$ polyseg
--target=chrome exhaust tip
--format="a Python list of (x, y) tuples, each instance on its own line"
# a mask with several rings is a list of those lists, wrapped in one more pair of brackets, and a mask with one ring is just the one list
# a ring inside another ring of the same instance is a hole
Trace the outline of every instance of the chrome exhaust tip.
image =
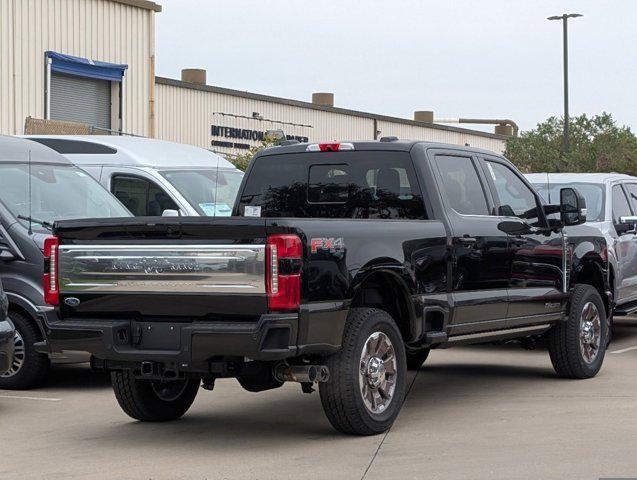
[(276, 379), (282, 382), (311, 383), (320, 382), (325, 382), (329, 380), (329, 370), (327, 366), (323, 365), (289, 365), (285, 363), (280, 363), (274, 367), (274, 375)]

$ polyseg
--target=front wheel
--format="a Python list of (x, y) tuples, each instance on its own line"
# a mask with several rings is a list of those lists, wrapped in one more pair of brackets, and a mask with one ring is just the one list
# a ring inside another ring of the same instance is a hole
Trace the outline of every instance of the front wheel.
[(111, 372), (112, 385), (117, 401), (126, 414), (135, 419), (144, 422), (157, 422), (174, 420), (179, 418), (185, 414), (193, 403), (198, 392), (200, 380), (186, 380), (165, 381), (137, 379), (130, 370)]
[(331, 375), (329, 381), (320, 384), (320, 396), (324, 411), (333, 427), (342, 433), (361, 435), (370, 435), (382, 433), (392, 425), (400, 410), (405, 396), (406, 384), (406, 358), (402, 337), (392, 317), (382, 310), (371, 308), (357, 308), (350, 311), (345, 328), (341, 351), (325, 359)]
[(588, 285), (576, 285), (571, 298), (567, 321), (556, 324), (549, 333), (548, 340), (550, 357), (555, 370), (560, 377), (582, 379), (594, 377), (600, 370), (604, 360), (607, 344), (608, 326), (605, 308), (601, 298), (596, 289)]
[(9, 317), (15, 327), (14, 346), (14, 358), (10, 370), (4, 374), (0, 376), (0, 389), (23, 390), (38, 386), (44, 382), (50, 369), (50, 361), (47, 355), (36, 352), (34, 345), (42, 339), (39, 329), (29, 317), (14, 311), (10, 311)]

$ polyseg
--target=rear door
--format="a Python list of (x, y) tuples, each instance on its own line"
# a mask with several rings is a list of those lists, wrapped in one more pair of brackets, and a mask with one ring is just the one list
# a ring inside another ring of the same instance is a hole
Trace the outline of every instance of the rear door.
[(545, 228), (547, 224), (540, 198), (519, 173), (514, 170), (508, 163), (497, 157), (482, 156), (481, 161), (496, 203), (496, 222), (520, 218), (534, 227), (542, 229), (541, 233), (534, 233), (509, 236), (511, 263), (511, 277), (509, 289), (508, 327), (514, 327), (533, 322), (535, 316), (554, 315), (561, 311), (563, 295), (561, 290), (563, 277), (562, 261), (563, 257), (562, 236)]
[(612, 188), (612, 209), (613, 223), (616, 230), (615, 251), (617, 258), (619, 271), (616, 275), (618, 302), (625, 303), (637, 299), (637, 236), (632, 228), (626, 231), (626, 226), (620, 224), (620, 217), (634, 215), (637, 210), (637, 184), (614, 184)]
[(508, 236), (497, 228), (500, 219), (491, 215), (493, 202), (477, 159), (469, 153), (464, 153), (456, 151), (430, 150), (437, 175), (439, 189), (452, 232), (452, 295), (455, 307), (450, 330), (451, 334), (458, 334), (503, 328), (507, 310), (507, 289), (510, 272), (510, 262), (508, 254)]

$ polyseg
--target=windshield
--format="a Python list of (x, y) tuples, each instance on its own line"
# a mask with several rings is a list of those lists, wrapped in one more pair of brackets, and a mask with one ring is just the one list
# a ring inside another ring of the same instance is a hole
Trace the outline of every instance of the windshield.
[[(31, 164), (31, 184), (29, 189), (29, 166), (25, 164), (1, 164), (0, 169), (0, 200), (16, 218), (32, 216), (34, 227), (50, 224), (57, 220), (86, 218), (129, 217), (130, 213), (104, 188), (84, 171), (72, 166)], [(18, 220), (26, 226), (29, 222), (25, 217)], [(31, 190), (31, 202), (29, 202), (29, 190)]]
[(200, 169), (196, 170), (169, 170), (160, 172), (184, 197), (197, 211), (200, 215), (209, 216), (231, 216), (236, 196), (243, 177), (243, 173), (235, 170)]
[(574, 183), (566, 183), (558, 184), (550, 183), (550, 190), (547, 183), (534, 183), (535, 187), (545, 201), (552, 204), (559, 204), (560, 200), (560, 192), (561, 188), (569, 187), (576, 188), (582, 194), (585, 199), (587, 211), (587, 221), (596, 222), (604, 221), (604, 209), (605, 195), (604, 184), (578, 183)]

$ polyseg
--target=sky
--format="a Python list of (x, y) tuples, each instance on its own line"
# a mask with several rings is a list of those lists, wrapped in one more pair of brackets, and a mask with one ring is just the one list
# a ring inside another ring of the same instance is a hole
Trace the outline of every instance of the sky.
[(524, 131), (552, 115), (563, 115), (562, 23), (545, 19), (551, 15), (575, 12), (585, 16), (569, 21), (570, 116), (610, 112), (619, 124), (637, 129), (637, 0), (418, 0), (310, 0), (155, 0), (164, 7), (156, 19), (156, 73), (161, 76), (178, 79), (182, 68), (206, 68), (208, 84), (310, 102), (312, 92), (334, 92), (337, 107), (413, 119), (414, 110), (433, 110), (437, 118), (477, 117), (514, 119)]

